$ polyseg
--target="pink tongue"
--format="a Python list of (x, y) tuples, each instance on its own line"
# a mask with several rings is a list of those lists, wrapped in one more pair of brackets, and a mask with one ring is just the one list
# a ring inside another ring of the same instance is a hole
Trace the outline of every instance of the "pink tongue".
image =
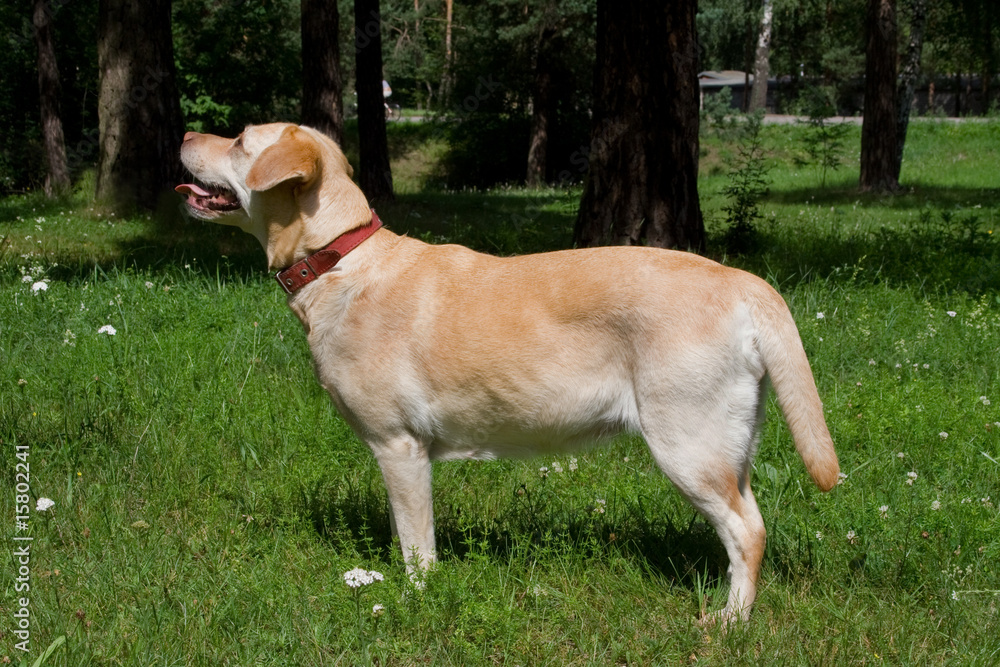
[(175, 191), (182, 194), (192, 194), (196, 196), (205, 197), (211, 196), (211, 193), (194, 184), (182, 184), (175, 187)]

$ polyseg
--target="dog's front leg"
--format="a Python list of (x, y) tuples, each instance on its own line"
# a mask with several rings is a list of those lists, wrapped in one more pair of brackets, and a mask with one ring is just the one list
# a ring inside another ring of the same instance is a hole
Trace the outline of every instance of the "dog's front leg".
[(380, 467), (386, 487), (392, 516), (393, 532), (399, 539), (408, 573), (427, 568), (435, 561), (435, 549), (433, 525), (431, 465), (426, 448), (410, 438), (402, 438), (395, 441), (372, 446)]

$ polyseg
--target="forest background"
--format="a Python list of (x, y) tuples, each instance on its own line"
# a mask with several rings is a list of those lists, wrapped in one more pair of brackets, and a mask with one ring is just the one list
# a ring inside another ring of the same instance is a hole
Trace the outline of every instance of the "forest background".
[[(588, 143), (594, 81), (596, 0), (547, 0), (533, 4), (514, 0), (481, 0), (453, 3), (449, 0), (382, 0), (381, 5), (383, 75), (391, 84), (395, 102), (426, 117), (448, 118), (449, 155), (440, 178), (449, 188), (524, 182), (529, 149), (533, 88), (541, 54), (551, 72), (553, 109), (545, 181), (582, 180), (573, 154)], [(175, 0), (171, 8), (173, 43), (182, 113), (187, 130), (234, 133), (248, 123), (301, 120), (302, 46), (299, 0), (228, 1)], [(763, 8), (771, 4), (770, 78), (781, 84), (769, 110), (781, 113), (809, 113), (818, 92), (834, 112), (857, 113), (865, 65), (865, 0), (703, 0), (698, 3), (697, 24), (701, 70), (753, 71)], [(918, 86), (925, 96), (929, 88), (939, 104), (917, 103), (919, 113), (960, 115), (996, 113), (996, 77), (1000, 51), (1000, 5), (989, 0), (899, 1), (898, 40), (902, 54), (911, 35), (913, 7), (920, 6), (926, 15)], [(23, 5), (6, 0), (0, 4), (5, 46), (0, 55), (0, 194), (22, 193), (42, 187), (47, 170), (40, 123), (37, 55), (30, 12)], [(98, 160), (98, 0), (56, 0), (45, 3), (59, 64), (61, 113), (71, 177), (76, 181)], [(352, 1), (339, 1), (339, 42), (345, 109), (354, 105), (355, 32)]]

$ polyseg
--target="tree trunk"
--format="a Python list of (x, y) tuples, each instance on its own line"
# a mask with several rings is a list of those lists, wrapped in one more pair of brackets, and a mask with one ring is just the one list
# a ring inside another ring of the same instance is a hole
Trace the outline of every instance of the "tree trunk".
[(50, 2), (46, 0), (33, 0), (33, 16), (34, 34), (38, 56), (38, 74), (41, 126), (48, 167), (44, 188), (45, 195), (50, 197), (68, 190), (70, 186), (70, 180), (62, 121), (60, 111), (61, 86), (55, 51), (52, 39)]
[(553, 82), (550, 50), (552, 41), (555, 36), (555, 29), (545, 26), (540, 33), (537, 45), (534, 85), (532, 95), (532, 116), (526, 178), (527, 185), (534, 188), (541, 185), (546, 181), (547, 153), (553, 99), (552, 94)]
[(892, 192), (898, 190), (898, 155), (896, 126), (898, 109), (897, 100), (897, 36), (895, 0), (868, 0), (866, 23), (866, 70), (863, 125), (862, 130), (860, 186), (863, 191)]
[(751, 88), (750, 73), (753, 63), (753, 36), (752, 29), (748, 23), (747, 30), (747, 37), (745, 41), (743, 75), (744, 73), (744, 83), (741, 94), (740, 112), (745, 113), (749, 111)]
[(301, 0), (301, 30), (303, 71), (302, 124), (316, 128), (342, 145), (344, 117), (342, 94), (342, 81), (339, 58), (339, 12), (336, 0)]
[(910, 0), (909, 4), (910, 12), (910, 36), (898, 90), (898, 109), (896, 130), (897, 138), (897, 161), (895, 172), (898, 176), (901, 172), (905, 141), (918, 77), (920, 73), (920, 65), (924, 32), (926, 21), (926, 0)]
[(358, 124), (360, 140), (360, 163), (358, 183), (370, 201), (392, 201), (394, 196), (386, 133), (385, 103), (383, 93), (381, 27), (379, 0), (354, 0), (356, 49), (356, 87), (358, 99)]
[(137, 207), (151, 210), (157, 208), (163, 193), (171, 191), (184, 175), (179, 156), (183, 127), (174, 65), (171, 26), (170, 0), (100, 0), (98, 25), (99, 107), (100, 140), (97, 185), (97, 201), (119, 212), (127, 212)]
[(962, 91), (962, 76), (960, 71), (956, 74), (955, 83), (955, 109), (954, 116), (957, 118), (962, 116), (962, 105), (961, 101)]
[(445, 105), (450, 101), (453, 85), (452, 76), (453, 57), (452, 42), (453, 14), (453, 0), (445, 0), (445, 7), (446, 11), (445, 22), (445, 59), (440, 87), (438, 95), (439, 103)]
[(996, 51), (993, 46), (994, 22), (997, 9), (989, 10), (985, 2), (983, 7), (981, 27), (982, 41), (984, 52), (981, 79), (981, 89), (983, 101), (983, 114), (988, 114), (991, 110), (992, 81), (996, 70)]
[(763, 10), (759, 36), (755, 55), (754, 72), (754, 80), (749, 109), (750, 113), (766, 109), (769, 70), (769, 54), (771, 39), (773, 19), (773, 0), (763, 0)]
[(696, 0), (676, 0), (662, 5), (634, 0), (597, 0), (597, 54), (595, 70), (595, 98), (588, 174), (575, 227), (575, 241), (578, 246), (646, 244), (652, 246), (702, 250), (706, 241), (697, 190), (699, 100), (698, 67), (698, 47), (695, 30)]

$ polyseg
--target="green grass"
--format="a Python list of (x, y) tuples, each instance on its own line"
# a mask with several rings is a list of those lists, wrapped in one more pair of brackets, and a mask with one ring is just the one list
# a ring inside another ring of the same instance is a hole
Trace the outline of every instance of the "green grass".
[[(753, 484), (770, 534), (759, 596), (751, 621), (723, 634), (696, 627), (698, 614), (724, 605), (726, 557), (715, 536), (655, 468), (641, 441), (632, 437), (572, 458), (435, 465), (435, 504), (441, 561), (420, 590), (409, 583), (390, 537), (384, 489), (374, 460), (337, 415), (315, 380), (302, 330), (265, 271), (256, 240), (192, 221), (169, 229), (143, 221), (99, 218), (80, 200), (7, 199), (0, 208), (0, 438), (4, 452), (3, 531), (10, 566), (0, 569), (0, 656), (30, 663), (62, 636), (45, 665), (626, 664), (995, 664), (1000, 658), (1000, 391), (1000, 250), (998, 244), (1000, 125), (918, 123), (911, 131), (904, 194), (886, 199), (856, 193), (856, 168), (844, 165), (821, 190), (819, 170), (793, 163), (802, 128), (767, 128), (766, 137), (774, 162), (757, 253), (727, 258), (722, 248), (726, 144), (706, 139), (701, 188), (714, 257), (765, 276), (781, 289), (799, 323), (846, 476), (829, 495), (811, 486), (775, 405), (770, 404)], [(567, 246), (580, 192), (559, 190), (440, 193), (421, 189), (421, 175), (434, 169), (435, 134), (409, 128), (396, 160), (410, 160), (409, 192), (379, 214), (394, 229), (432, 240), (455, 240), (491, 252), (514, 253)], [(30, 657), (14, 648), (17, 609), (14, 508), (18, 445), (27, 449), (31, 475)], [(356, 593), (344, 584), (343, 573), (360, 565), (386, 577)], [(52, 511), (34, 512), (37, 497), (54, 499)], [(857, 155), (858, 132), (852, 132), (848, 154)], [(111, 323), (115, 336), (97, 333)]]

